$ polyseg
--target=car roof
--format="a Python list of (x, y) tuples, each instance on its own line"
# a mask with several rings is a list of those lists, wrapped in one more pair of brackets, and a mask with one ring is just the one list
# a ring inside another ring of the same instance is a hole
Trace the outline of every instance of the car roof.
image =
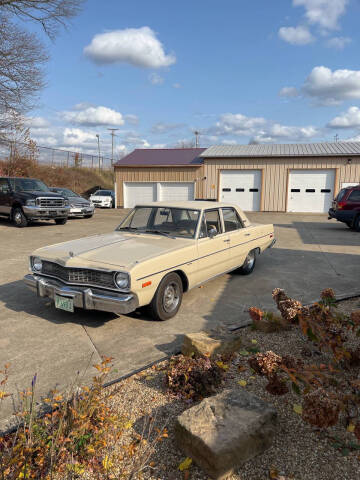
[(157, 207), (155, 206), (163, 207), (184, 208), (201, 210), (206, 209), (216, 208), (223, 207), (233, 207), (238, 208), (241, 210), (240, 206), (234, 204), (218, 202), (208, 201), (158, 201), (160, 202), (139, 203), (135, 206), (150, 207)]

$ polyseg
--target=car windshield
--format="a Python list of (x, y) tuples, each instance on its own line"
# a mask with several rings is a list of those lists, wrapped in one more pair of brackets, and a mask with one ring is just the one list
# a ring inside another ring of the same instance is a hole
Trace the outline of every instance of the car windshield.
[(28, 191), (33, 191), (48, 192), (50, 191), (48, 187), (41, 181), (36, 179), (20, 178), (11, 178), (10, 181), (12, 187), (15, 192)]
[(112, 192), (108, 190), (100, 190), (96, 192), (92, 195), (99, 196), (111, 196), (112, 194)]
[(52, 188), (51, 190), (56, 193), (58, 193), (63, 196), (68, 198), (69, 197), (79, 197), (81, 196), (74, 192), (69, 189), (63, 188)]
[(146, 233), (163, 235), (175, 237), (194, 238), (196, 233), (197, 226), (201, 211), (192, 209), (167, 207), (147, 207), (136, 207), (120, 225), (117, 229), (119, 231), (130, 231), (142, 233)]

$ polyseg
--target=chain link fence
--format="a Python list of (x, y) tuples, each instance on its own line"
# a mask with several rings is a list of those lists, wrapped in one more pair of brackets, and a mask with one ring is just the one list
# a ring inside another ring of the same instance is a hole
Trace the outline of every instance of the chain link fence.
[(110, 158), (102, 156), (88, 154), (84, 153), (33, 145), (17, 142), (12, 142), (0, 141), (0, 160), (7, 161), (12, 159), (13, 155), (18, 154), (27, 156), (41, 165), (69, 167), (78, 167), (100, 169), (112, 169), (112, 162)]

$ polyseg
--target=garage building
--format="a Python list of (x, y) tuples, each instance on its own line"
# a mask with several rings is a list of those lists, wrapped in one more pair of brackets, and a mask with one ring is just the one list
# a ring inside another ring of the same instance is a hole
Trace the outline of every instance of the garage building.
[(116, 199), (118, 207), (130, 208), (137, 203), (160, 200), (185, 200), (200, 199), (224, 201), (238, 204), (246, 211), (307, 212), (327, 212), (332, 200), (341, 187), (360, 183), (360, 142), (337, 142), (332, 143), (214, 146), (207, 149), (192, 148), (188, 149), (140, 149), (136, 150), (115, 164)]

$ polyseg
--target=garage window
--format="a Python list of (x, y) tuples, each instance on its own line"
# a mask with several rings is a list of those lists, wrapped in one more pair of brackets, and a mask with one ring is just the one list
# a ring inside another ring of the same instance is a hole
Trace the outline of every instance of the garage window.
[(222, 191), (225, 192), (231, 192), (231, 188), (223, 188)]
[(299, 189), (293, 188), (295, 189), (291, 189), (291, 192), (294, 193), (300, 193), (301, 190)]
[(321, 189), (321, 193), (331, 193), (331, 189)]
[(259, 191), (258, 188), (250, 188), (249, 191), (252, 192), (258, 192)]
[(243, 188), (236, 188), (236, 192), (243, 192), (246, 190)]
[(306, 189), (306, 193), (315, 193), (315, 189)]

